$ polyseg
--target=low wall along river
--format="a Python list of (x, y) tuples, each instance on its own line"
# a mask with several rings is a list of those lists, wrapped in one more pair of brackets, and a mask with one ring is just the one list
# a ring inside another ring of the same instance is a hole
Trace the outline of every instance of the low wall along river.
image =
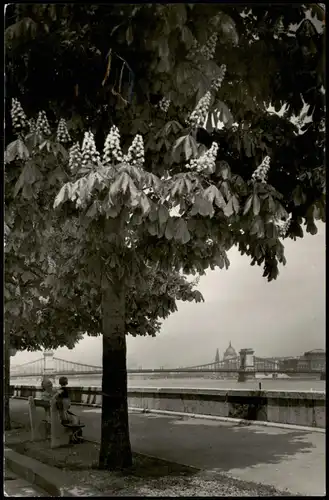
[[(130, 408), (164, 412), (177, 412), (185, 414), (202, 415), (240, 419), (252, 421), (259, 421), (321, 428), (325, 428), (326, 415), (325, 402), (326, 397), (324, 392), (311, 391), (307, 392), (293, 391), (273, 391), (242, 389), (223, 389), (168, 387), (159, 388), (153, 387), (129, 387), (128, 392), (128, 404)], [(96, 406), (101, 406), (102, 398), (100, 387), (71, 387), (69, 389), (72, 403)], [(33, 386), (12, 386), (12, 393), (14, 397), (26, 398), (30, 396), (41, 397), (41, 388)]]

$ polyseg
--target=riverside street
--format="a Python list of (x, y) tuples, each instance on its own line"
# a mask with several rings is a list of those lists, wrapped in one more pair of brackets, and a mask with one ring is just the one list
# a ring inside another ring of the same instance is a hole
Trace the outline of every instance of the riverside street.
[[(130, 412), (130, 434), (133, 451), (192, 466), (209, 471), (210, 474), (223, 473), (235, 478), (267, 485), (299, 495), (325, 495), (325, 434), (311, 431), (305, 431), (255, 425), (242, 426), (234, 423), (186, 417), (168, 416)], [(86, 426), (84, 430), (84, 438), (95, 441), (100, 441), (101, 409), (72, 405), (72, 411), (81, 417)], [(29, 421), (27, 400), (11, 399), (10, 403), (12, 420), (28, 426)], [(36, 408), (42, 414), (42, 408)]]

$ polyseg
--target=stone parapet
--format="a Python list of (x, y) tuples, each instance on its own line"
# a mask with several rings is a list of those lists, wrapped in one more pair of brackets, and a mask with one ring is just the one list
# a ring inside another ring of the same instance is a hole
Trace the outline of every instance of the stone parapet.
[[(261, 421), (311, 427), (325, 428), (326, 414), (326, 396), (324, 392), (316, 391), (305, 392), (297, 391), (269, 391), (234, 389), (177, 388), (132, 388), (128, 388), (128, 407), (150, 410), (181, 412), (188, 414), (201, 414), (211, 416), (227, 417), (255, 421)], [(69, 391), (72, 404), (79, 404), (91, 406), (101, 406), (102, 398), (101, 387), (71, 387)], [(39, 388), (28, 386), (13, 386), (12, 391), (13, 396), (26, 398), (30, 396), (38, 397), (41, 393)]]

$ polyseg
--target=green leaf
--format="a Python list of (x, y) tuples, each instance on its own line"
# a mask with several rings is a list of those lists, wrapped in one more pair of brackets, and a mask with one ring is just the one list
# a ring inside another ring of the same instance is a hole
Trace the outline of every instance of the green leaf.
[(207, 200), (209, 200), (212, 204), (215, 200), (215, 204), (218, 206), (216, 207), (223, 209), (226, 205), (225, 201), (222, 195), (216, 186), (212, 185), (210, 186), (204, 190), (204, 194)]
[(160, 204), (158, 211), (158, 216), (159, 224), (161, 225), (166, 223), (169, 217), (169, 212), (167, 208), (165, 206), (161, 205)]
[(215, 104), (213, 106), (214, 112), (217, 116), (217, 120), (219, 120), (224, 123), (227, 127), (230, 127), (234, 121), (233, 116), (228, 107), (225, 103), (220, 100), (217, 100)]
[(306, 196), (302, 189), (301, 185), (297, 185), (293, 192), (293, 196), (294, 204), (297, 206), (299, 206), (306, 202)]
[(192, 189), (192, 183), (190, 179), (186, 178), (184, 178), (184, 182), (186, 190), (186, 193), (189, 194), (191, 193)]
[(65, 161), (68, 157), (68, 153), (66, 149), (64, 148), (62, 144), (56, 143), (51, 146), (53, 146), (52, 148), (53, 152), (57, 157), (60, 153)]
[(250, 138), (249, 134), (244, 134), (243, 137), (243, 141), (245, 153), (247, 157), (251, 157), (253, 154), (252, 150), (252, 146), (251, 137)]
[(178, 218), (175, 222), (175, 226), (174, 239), (180, 241), (184, 244), (188, 242), (189, 241), (191, 237), (186, 223), (184, 219), (180, 218)]
[(192, 216), (195, 215), (199, 214), (203, 216), (208, 216), (212, 217), (214, 213), (214, 210), (211, 202), (208, 200), (199, 195), (196, 195), (194, 203), (190, 213)]
[(24, 284), (28, 282), (29, 281), (33, 281), (35, 279), (35, 275), (28, 271), (25, 271), (21, 276), (21, 278)]
[(187, 135), (183, 135), (185, 136), (181, 136), (179, 139), (178, 138), (174, 144), (173, 149), (173, 150), (177, 149), (178, 146), (183, 143), (183, 141), (189, 136)]
[(269, 195), (268, 198), (268, 203), (269, 211), (271, 214), (275, 214), (276, 212), (276, 204), (271, 195)]
[(240, 207), (239, 202), (236, 196), (234, 194), (232, 197), (232, 201), (233, 207), (235, 214), (238, 214), (239, 212)]
[(133, 36), (132, 27), (133, 26), (129, 25), (126, 32), (126, 40), (128, 45), (130, 45), (133, 41)]
[(97, 201), (94, 201), (86, 213), (86, 216), (89, 217), (93, 218), (97, 215), (98, 211), (98, 205)]
[(217, 187), (213, 185), (210, 186), (204, 190), (204, 195), (206, 199), (213, 203), (216, 196), (216, 191), (218, 191)]
[(225, 161), (221, 160), (218, 164), (218, 170), (223, 179), (223, 180), (227, 180), (230, 176), (230, 169), (229, 164)]
[(174, 120), (174, 121), (169, 122), (171, 123), (171, 127), (174, 134), (176, 134), (178, 131), (183, 129), (182, 125), (178, 122)]
[(156, 221), (154, 221), (147, 224), (147, 228), (149, 232), (152, 236), (154, 236), (158, 235), (158, 226)]
[(23, 172), (22, 172), (15, 185), (13, 193), (14, 199), (22, 188), (23, 188), (24, 184), (24, 177)]
[(148, 213), (148, 217), (151, 222), (154, 222), (158, 220), (158, 215), (157, 208), (155, 204), (152, 204), (152, 206), (150, 212)]
[(280, 202), (276, 201), (275, 206), (276, 204), (276, 212), (275, 210), (276, 216), (280, 219), (287, 219), (289, 215), (287, 211), (284, 208)]
[(29, 158), (29, 152), (22, 140), (18, 140), (17, 143), (18, 143), (17, 147), (18, 157), (23, 160), (25, 160)]
[(168, 39), (167, 37), (163, 37), (159, 39), (157, 45), (158, 49), (159, 57), (166, 60), (169, 55)]
[(179, 178), (177, 178), (174, 183), (170, 193), (171, 195), (171, 197), (174, 197), (177, 193), (181, 195), (185, 184), (184, 181), (185, 180), (181, 177)]
[(316, 235), (318, 231), (318, 230), (314, 222), (312, 221), (308, 221), (306, 227), (306, 231), (312, 235)]
[(24, 184), (22, 191), (22, 197), (28, 200), (31, 200), (33, 197), (33, 191), (31, 185), (27, 184)]
[(109, 191), (111, 196), (115, 197), (118, 193), (122, 192), (124, 193), (126, 192), (131, 180), (130, 176), (125, 172), (121, 172), (116, 178), (114, 182), (110, 185), (110, 189)]
[(129, 221), (131, 225), (141, 225), (144, 221), (144, 216), (143, 218), (142, 214), (138, 213), (135, 212), (130, 219), (130, 221)]
[(260, 210), (260, 200), (257, 194), (255, 193), (253, 196), (253, 212), (256, 217), (259, 214)]
[(71, 198), (71, 195), (72, 187), (70, 183), (68, 183), (63, 186), (57, 195), (54, 202), (53, 206), (54, 210), (56, 208)]
[(253, 197), (254, 196), (250, 195), (247, 200), (245, 205), (243, 215), (246, 215), (249, 211), (251, 207), (253, 199)]
[(14, 161), (18, 153), (18, 140), (16, 140), (12, 142), (7, 146), (5, 154), (5, 162), (8, 163)]
[(198, 156), (198, 146), (194, 138), (195, 137), (189, 136), (190, 138), (190, 144), (192, 148), (193, 156), (196, 157)]
[(276, 227), (274, 223), (272, 222), (267, 224), (266, 225), (266, 237), (270, 240), (277, 239), (278, 237), (278, 232)]
[(147, 196), (143, 193), (142, 194), (140, 198), (140, 205), (142, 209), (142, 211), (144, 215), (148, 214), (151, 209), (151, 205), (149, 200)]
[(263, 238), (264, 236), (264, 224), (261, 218), (260, 217), (256, 217), (251, 226), (250, 233), (252, 235), (256, 235), (260, 238)]
[(185, 141), (184, 144), (184, 149), (185, 157), (187, 161), (189, 160), (193, 153), (192, 148), (190, 142), (190, 136), (187, 136)]
[[(104, 208), (105, 213), (107, 217), (116, 218), (119, 214), (121, 210), (121, 206), (119, 204), (117, 205), (108, 205), (105, 207)], [(104, 204), (103, 205), (104, 207)]]
[(20, 190), (24, 188), (24, 186), (33, 184), (36, 180), (42, 178), (42, 176), (40, 172), (34, 163), (30, 160), (25, 164), (25, 165), (17, 182), (15, 186), (13, 195), (16, 197)]
[(185, 25), (183, 25), (181, 31), (181, 38), (183, 42), (188, 50), (190, 49), (193, 43), (194, 39), (193, 35), (189, 28)]
[(215, 264), (221, 269), (223, 269), (225, 266), (224, 256), (223, 256), (222, 252), (218, 253), (217, 253), (214, 258)]
[(196, 75), (192, 68), (190, 63), (188, 62), (183, 62), (178, 65), (175, 74), (176, 72), (176, 83), (177, 89), (181, 89), (183, 84), (187, 81), (190, 82)]
[(224, 199), (220, 191), (217, 189), (216, 195), (215, 198), (215, 203), (217, 206), (217, 207), (222, 209), (224, 208), (226, 204)]
[(230, 199), (230, 192), (229, 187), (227, 181), (223, 181), (220, 186), (220, 190), (222, 193), (224, 197), (227, 201)]
[(229, 217), (234, 214), (234, 208), (233, 201), (233, 197), (231, 197), (226, 205), (223, 210), (226, 217)]
[(170, 240), (174, 237), (175, 231), (175, 229), (174, 218), (169, 218), (166, 225), (165, 234), (166, 239)]

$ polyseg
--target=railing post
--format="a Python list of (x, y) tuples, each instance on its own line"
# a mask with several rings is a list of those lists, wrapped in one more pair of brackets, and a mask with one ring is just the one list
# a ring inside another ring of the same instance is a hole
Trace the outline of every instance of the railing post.
[[(245, 382), (247, 378), (248, 374), (248, 371), (254, 371), (254, 350), (249, 348), (245, 349), (241, 349), (239, 353), (240, 355), (240, 366), (238, 376), (238, 382)], [(254, 377), (255, 375), (253, 372), (252, 376)], [(251, 375), (250, 373), (249, 376)]]
[(245, 382), (246, 378), (245, 369), (246, 355), (245, 351), (247, 350), (245, 349), (241, 349), (239, 353), (240, 355), (240, 365), (238, 375), (238, 382)]

